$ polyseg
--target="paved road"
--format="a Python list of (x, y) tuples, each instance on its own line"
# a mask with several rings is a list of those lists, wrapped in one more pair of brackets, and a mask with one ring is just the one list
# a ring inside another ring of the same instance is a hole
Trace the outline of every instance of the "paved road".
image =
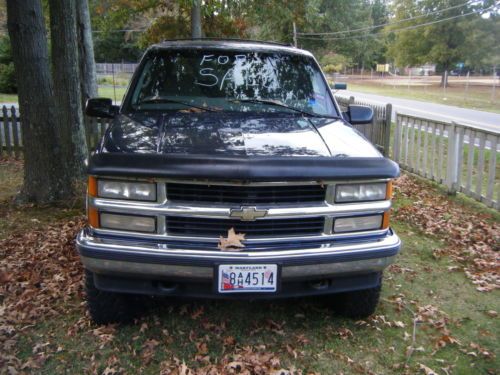
[(362, 100), (379, 103), (392, 103), (393, 107), (393, 118), (395, 118), (395, 111), (412, 115), (428, 117), (438, 120), (451, 122), (451, 121), (498, 133), (500, 130), (500, 114), (496, 113), (480, 111), (445, 105), (400, 98), (384, 96), (372, 94), (362, 93), (347, 90), (337, 92), (337, 95), (344, 96), (353, 96)]

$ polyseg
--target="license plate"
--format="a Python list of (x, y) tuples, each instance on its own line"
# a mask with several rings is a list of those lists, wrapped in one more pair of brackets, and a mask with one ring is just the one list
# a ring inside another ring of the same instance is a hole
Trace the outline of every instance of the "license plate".
[(261, 264), (257, 265), (219, 265), (218, 272), (218, 293), (245, 292), (255, 292), (259, 293), (272, 292), (276, 292), (277, 286), (278, 268), (276, 264)]

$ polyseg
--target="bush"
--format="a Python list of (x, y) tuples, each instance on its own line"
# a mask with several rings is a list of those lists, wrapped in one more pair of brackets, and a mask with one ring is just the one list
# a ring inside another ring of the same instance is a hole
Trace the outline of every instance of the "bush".
[(333, 73), (337, 72), (337, 68), (336, 66), (332, 64), (329, 64), (323, 67), (323, 71), (326, 73)]
[(324, 71), (328, 73), (340, 72), (347, 67), (352, 64), (351, 60), (347, 57), (343, 55), (339, 54), (332, 53), (328, 53), (321, 58), (320, 61)]
[(17, 93), (17, 82), (16, 80), (14, 66), (12, 62), (6, 64), (0, 64), (0, 92), (5, 93)]
[(1, 37), (0, 38), (0, 64), (8, 64), (12, 62), (12, 53), (10, 41), (8, 37), (7, 36), (3, 36)]
[(14, 67), (12, 59), (12, 54), (10, 41), (7, 36), (2, 36), (4, 37), (0, 37), (0, 93), (17, 93), (17, 83), (15, 75)]

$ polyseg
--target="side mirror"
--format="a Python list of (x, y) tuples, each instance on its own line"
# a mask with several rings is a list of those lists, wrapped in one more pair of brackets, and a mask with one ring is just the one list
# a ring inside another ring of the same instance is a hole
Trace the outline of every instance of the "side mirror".
[(118, 112), (119, 107), (112, 104), (112, 100), (108, 98), (91, 98), (87, 100), (85, 110), (85, 114), (92, 117), (114, 118)]
[(368, 124), (372, 122), (374, 115), (373, 109), (369, 107), (365, 106), (355, 105), (348, 105), (348, 112), (343, 112), (344, 117), (347, 121), (353, 125)]
[(334, 90), (346, 90), (347, 88), (347, 84), (345, 83), (335, 83), (330, 87)]

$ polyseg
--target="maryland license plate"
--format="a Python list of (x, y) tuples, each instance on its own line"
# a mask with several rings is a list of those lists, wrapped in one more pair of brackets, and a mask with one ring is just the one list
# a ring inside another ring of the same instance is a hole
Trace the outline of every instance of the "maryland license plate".
[(276, 292), (277, 288), (278, 268), (276, 264), (261, 264), (257, 265), (219, 265), (218, 270), (218, 293), (245, 292), (252, 292), (256, 293), (267, 292)]

